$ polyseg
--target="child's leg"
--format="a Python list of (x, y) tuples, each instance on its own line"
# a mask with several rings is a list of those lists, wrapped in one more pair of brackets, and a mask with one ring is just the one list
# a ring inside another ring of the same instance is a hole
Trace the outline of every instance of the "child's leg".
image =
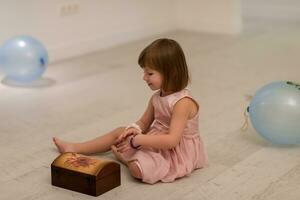
[(117, 150), (116, 146), (113, 145), (111, 148), (112, 151), (117, 159), (127, 166), (132, 176), (138, 179), (142, 179), (142, 175), (139, 165), (136, 163), (139, 161), (135, 161), (135, 160), (127, 162), (127, 161), (123, 159), (119, 152), (117, 152)]
[(132, 176), (138, 179), (142, 179), (142, 174), (140, 169), (137, 163), (135, 162), (137, 161), (129, 161), (127, 165), (130, 172)]
[(109, 132), (104, 135), (88, 141), (81, 143), (72, 143), (64, 141), (61, 140), (55, 137), (53, 139), (54, 142), (57, 147), (59, 152), (61, 153), (68, 152), (74, 152), (84, 154), (89, 154), (105, 152), (110, 150), (115, 141), (119, 136), (119, 135), (123, 133), (125, 129), (125, 127), (119, 127), (119, 128), (112, 130), (114, 131)]

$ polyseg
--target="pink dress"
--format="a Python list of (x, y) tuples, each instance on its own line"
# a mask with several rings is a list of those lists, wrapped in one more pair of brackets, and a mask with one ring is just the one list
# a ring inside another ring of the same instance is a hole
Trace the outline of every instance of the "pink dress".
[[(201, 138), (199, 134), (198, 121), (199, 112), (197, 115), (188, 121), (183, 133), (182, 137), (178, 145), (174, 148), (166, 150), (156, 149), (149, 149), (131, 150), (121, 154), (122, 157), (127, 161), (136, 161), (142, 173), (142, 181), (148, 183), (153, 184), (159, 181), (166, 182), (171, 182), (178, 178), (185, 176), (190, 175), (193, 170), (204, 167), (207, 162), (207, 155)], [(186, 97), (190, 98), (196, 102), (191, 95), (189, 89), (184, 89), (180, 91), (163, 97), (160, 96), (160, 91), (154, 93), (152, 100), (155, 118), (147, 134), (155, 135), (160, 134), (168, 134), (172, 111), (175, 104), (181, 99)]]

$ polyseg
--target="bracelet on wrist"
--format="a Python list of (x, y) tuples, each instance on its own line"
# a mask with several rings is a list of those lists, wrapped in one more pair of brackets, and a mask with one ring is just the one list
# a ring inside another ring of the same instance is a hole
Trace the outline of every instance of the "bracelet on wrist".
[(133, 140), (134, 139), (136, 135), (135, 135), (131, 137), (129, 142), (131, 147), (134, 149), (139, 150), (141, 146), (142, 145), (139, 145), (135, 146)]

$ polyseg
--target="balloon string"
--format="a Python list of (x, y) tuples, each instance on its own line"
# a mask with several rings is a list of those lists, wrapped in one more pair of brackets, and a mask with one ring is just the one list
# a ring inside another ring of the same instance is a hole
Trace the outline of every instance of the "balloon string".
[[(249, 106), (245, 109), (244, 114), (244, 122), (241, 128), (240, 127), (241, 131), (245, 131), (247, 130), (249, 125), (248, 121), (249, 117)], [(246, 102), (247, 101), (251, 101), (253, 97), (252, 95), (245, 95)]]
[(248, 114), (248, 110), (249, 106), (244, 112), (244, 118), (245, 120), (241, 128), (242, 131), (246, 131), (248, 128), (248, 121), (249, 115)]

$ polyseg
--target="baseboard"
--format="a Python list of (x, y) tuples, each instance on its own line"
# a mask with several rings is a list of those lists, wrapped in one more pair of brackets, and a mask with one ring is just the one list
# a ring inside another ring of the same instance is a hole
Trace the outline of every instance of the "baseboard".
[(49, 57), (50, 63), (54, 63), (63, 60), (91, 53), (97, 51), (110, 48), (130, 42), (138, 40), (149, 37), (153, 35), (163, 34), (164, 33), (169, 32), (176, 29), (165, 25), (161, 25), (161, 26), (145, 28), (141, 28), (137, 30), (133, 30), (125, 32), (124, 31), (113, 34), (99, 35), (92, 35), (88, 36), (83, 39), (75, 41), (71, 43), (63, 43), (58, 46), (52, 47), (48, 47)]

